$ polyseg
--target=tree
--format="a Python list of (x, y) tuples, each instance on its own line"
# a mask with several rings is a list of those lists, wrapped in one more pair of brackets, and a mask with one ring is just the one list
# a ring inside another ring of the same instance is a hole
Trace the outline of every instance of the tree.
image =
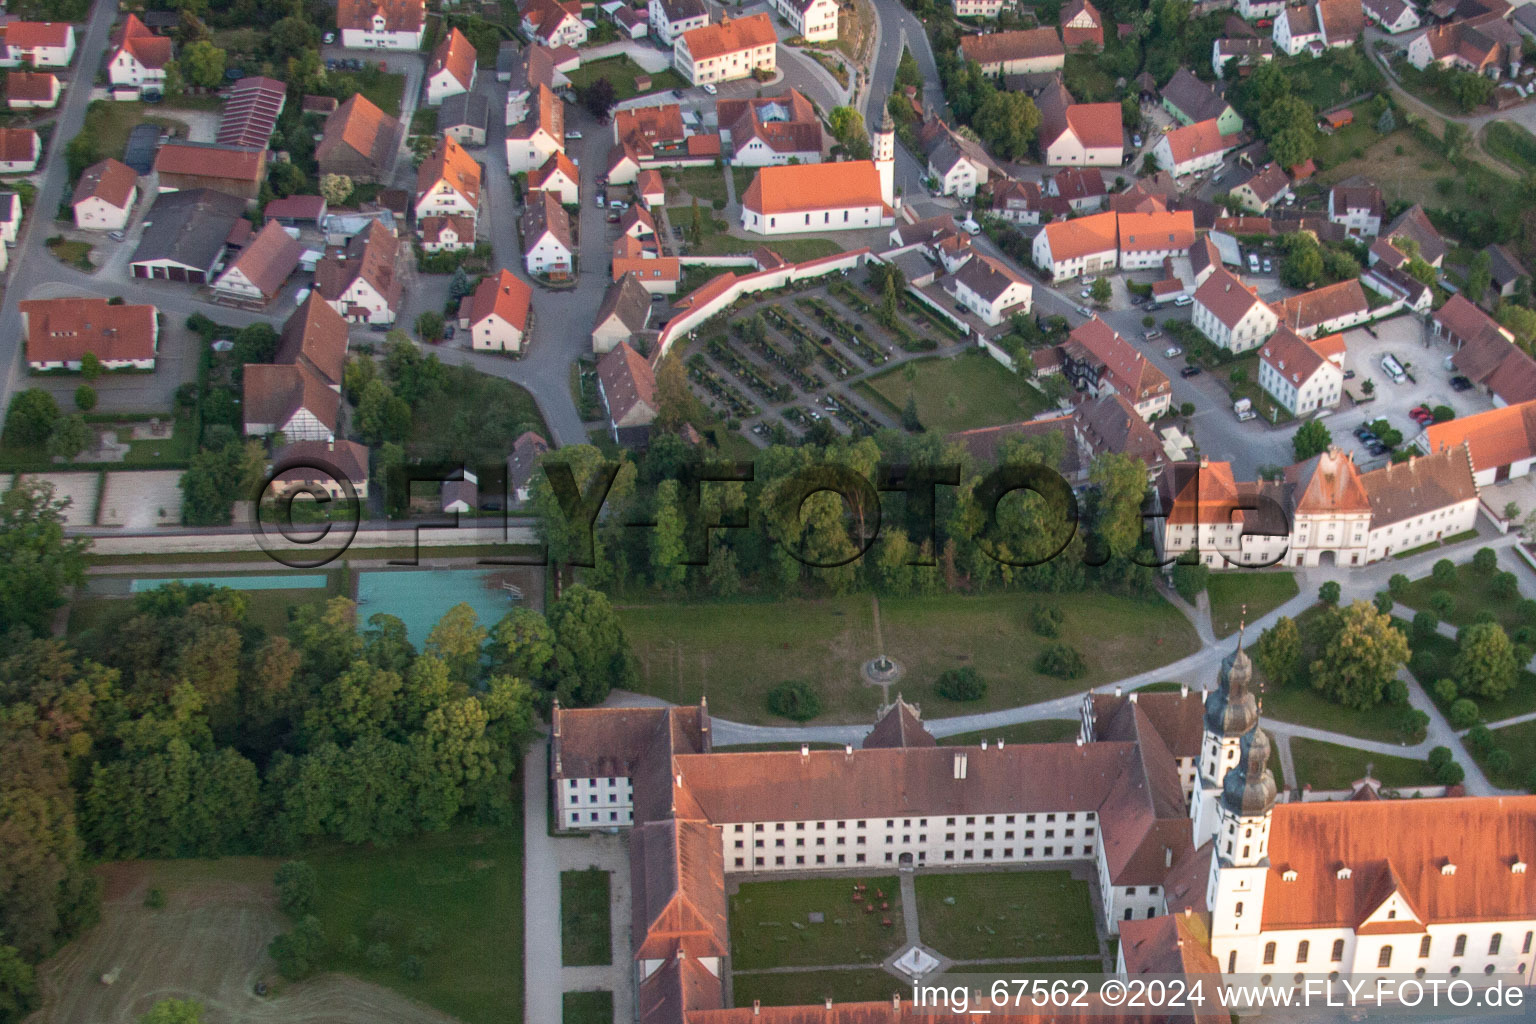
[(1010, 161), (1025, 157), (1035, 137), (1042, 117), (1033, 100), (1022, 92), (1000, 91), (993, 90), (981, 104), (974, 116), (972, 123), (977, 134), (1000, 156)]
[(821, 700), (818, 692), (812, 684), (802, 680), (792, 680), (780, 683), (771, 689), (766, 696), (767, 707), (771, 713), (796, 721), (803, 722), (817, 717), (821, 710)]
[(1452, 670), (1462, 693), (1494, 701), (1502, 699), (1514, 685), (1519, 666), (1516, 659), (1513, 645), (1502, 627), (1495, 623), (1475, 623), (1460, 630), (1457, 642), (1458, 649)]
[(1319, 599), (1324, 605), (1337, 606), (1341, 593), (1340, 585), (1335, 581), (1327, 581), (1319, 587)]
[(913, 433), (920, 433), (924, 429), (920, 418), (915, 397), (910, 392), (901, 415), (901, 426), (906, 430)]
[(411, 423), (411, 413), (409, 405), (382, 380), (373, 379), (364, 387), (358, 403), (357, 418), (357, 430), (366, 443), (375, 444), (385, 441), (403, 442), (410, 431)]
[(183, 49), (178, 62), (182, 73), (189, 85), (206, 89), (216, 88), (223, 83), (226, 58), (226, 52), (205, 39), (190, 44)]
[(523, 606), (519, 606), (500, 620), (490, 631), (488, 652), (491, 675), (513, 677), (537, 686), (555, 655), (555, 636), (545, 617), (534, 609)]
[(569, 586), (550, 610), (548, 619), (556, 638), (554, 679), (557, 696), (567, 705), (578, 707), (602, 703), (612, 687), (633, 688), (636, 670), (623, 628), (606, 595), (582, 585)]
[(1432, 568), (1432, 577), (1434, 581), (1443, 585), (1450, 585), (1455, 583), (1457, 574), (1455, 563), (1447, 558), (1441, 558), (1435, 562)]
[(274, 884), (277, 890), (279, 908), (290, 917), (302, 918), (312, 909), (317, 883), (317, 874), (306, 861), (287, 861), (279, 867), (274, 875)]
[(427, 310), (418, 315), (415, 322), (415, 327), (418, 335), (424, 342), (435, 343), (442, 340), (445, 323), (443, 315), (435, 310)]
[(204, 1007), (200, 1003), (190, 1000), (167, 999), (155, 1003), (148, 1012), (139, 1018), (138, 1024), (203, 1024)]
[(343, 205), (354, 189), (353, 182), (349, 176), (341, 174), (328, 173), (321, 176), (319, 182), (319, 192), (329, 205), (338, 206)]
[(971, 665), (945, 670), (939, 677), (935, 685), (936, 693), (950, 701), (965, 702), (983, 699), (987, 691), (987, 683)]
[(1423, 640), (1435, 635), (1438, 630), (1439, 619), (1433, 612), (1421, 611), (1415, 614), (1412, 623), (1411, 631), (1414, 639)]
[(36, 1000), (36, 983), (33, 967), (22, 959), (16, 947), (0, 944), (0, 1024), (17, 1024), (32, 1010)]
[(607, 116), (616, 101), (615, 89), (607, 77), (599, 77), (582, 90), (580, 97), (583, 106), (596, 118), (601, 119)]
[(1080, 651), (1069, 645), (1062, 643), (1053, 643), (1042, 649), (1035, 662), (1035, 668), (1040, 673), (1063, 679), (1075, 679), (1086, 673), (1086, 663)]
[(95, 408), (97, 401), (97, 395), (94, 389), (88, 385), (82, 384), (74, 391), (74, 405), (82, 412), (88, 412)]
[(48, 438), (47, 449), (50, 456), (67, 460), (72, 460), (90, 444), (90, 431), (82, 415), (77, 413), (65, 416), (57, 420)]
[(1511, 302), (1500, 303), (1495, 315), (1499, 323), (1511, 331), (1522, 345), (1529, 347), (1536, 339), (1536, 311)]
[(325, 935), (320, 921), (312, 915), (301, 919), (291, 931), (276, 936), (269, 945), (268, 953), (277, 964), (280, 975), (289, 980), (299, 980), (308, 976), (317, 970), (325, 949)]
[(1112, 297), (1112, 286), (1107, 278), (1102, 276), (1095, 279), (1090, 288), (1090, 294), (1093, 301), (1100, 305), (1107, 305)]
[(1255, 647), (1255, 658), (1259, 667), (1269, 679), (1278, 685), (1285, 685), (1293, 681), (1301, 665), (1302, 645), (1299, 629), (1290, 617), (1281, 617), (1272, 627), (1263, 631)]
[(0, 637), (10, 633), (14, 627), (22, 627), (42, 636), (48, 629), (54, 610), (63, 604), (63, 589), (84, 583), (84, 557), (90, 545), (89, 540), (64, 538), (64, 513), (70, 503), (69, 498), (54, 500), (53, 484), (25, 477), (0, 496), (0, 563), (7, 568), (0, 575)]
[(1174, 564), (1173, 571), (1173, 584), (1176, 592), (1187, 602), (1194, 603), (1200, 593), (1206, 589), (1210, 568), (1202, 563), (1190, 563), (1182, 560)]
[(13, 399), (6, 417), (4, 431), (6, 439), (12, 443), (22, 445), (38, 445), (46, 442), (60, 414), (57, 403), (49, 392), (39, 388), (28, 388), (17, 394)]
[(701, 207), (697, 195), (692, 200), (692, 213), (691, 222), (688, 230), (690, 243), (696, 247), (702, 244), (705, 226)]
[(81, 375), (87, 381), (93, 381), (104, 371), (99, 357), (93, 352), (87, 351), (82, 355), (81, 364)]
[(489, 632), (479, 622), (477, 614), (469, 603), (462, 602), (453, 606), (434, 626), (428, 635), (424, 651), (442, 660), (453, 680), (466, 687), (475, 682), (479, 676), (482, 650)]
[(1459, 729), (1469, 728), (1477, 722), (1480, 716), (1478, 705), (1469, 698), (1460, 698), (1452, 703), (1447, 714), (1448, 720), (1453, 727)]
[(666, 432), (678, 432), (685, 425), (702, 418), (698, 403), (688, 385), (686, 368), (681, 357), (663, 358), (656, 372), (657, 413), (655, 423), (658, 430)]
[(828, 116), (829, 131), (842, 147), (846, 155), (853, 159), (868, 159), (871, 154), (871, 144), (863, 118), (855, 108), (848, 106), (833, 107)]
[(1312, 105), (1298, 96), (1288, 95), (1280, 97), (1260, 110), (1258, 120), (1260, 133), (1269, 143), (1271, 158), (1284, 167), (1290, 167), (1303, 162), (1314, 154), (1316, 143), (1316, 113)]
[(1326, 451), (1331, 443), (1331, 434), (1326, 425), (1320, 420), (1309, 420), (1298, 428), (1292, 439), (1294, 462), (1303, 462)]
[(237, 440), (232, 440), (218, 448), (208, 448), (195, 453), (180, 482), (183, 493), (183, 520), (186, 525), (226, 525), (230, 519), (232, 503), (237, 500), (253, 500), (265, 473), (265, 454), (259, 442), (252, 441), (243, 444)]
[(1393, 110), (1389, 104), (1382, 112), (1376, 123), (1376, 129), (1379, 134), (1386, 135), (1391, 133), (1397, 129), (1397, 122)]
[(1480, 302), (1491, 283), (1491, 255), (1486, 249), (1478, 252), (1471, 259), (1464, 289), (1464, 293), (1467, 299), (1474, 303)]
[(1487, 575), (1495, 571), (1497, 564), (1497, 553), (1494, 549), (1485, 546), (1478, 549), (1474, 554), (1472, 561), (1472, 565), (1479, 575)]
[(1305, 240), (1292, 243), (1280, 268), (1281, 282), (1292, 288), (1309, 288), (1321, 279), (1325, 271), (1324, 263), (1320, 247), (1309, 238)]
[(1382, 613), (1367, 601), (1356, 601), (1341, 612), (1338, 629), (1324, 648), (1322, 657), (1311, 664), (1312, 686), (1336, 702), (1352, 708), (1365, 709), (1380, 703), (1390, 682), (1407, 660), (1409, 652), (1406, 636), (1392, 625), (1390, 616)]

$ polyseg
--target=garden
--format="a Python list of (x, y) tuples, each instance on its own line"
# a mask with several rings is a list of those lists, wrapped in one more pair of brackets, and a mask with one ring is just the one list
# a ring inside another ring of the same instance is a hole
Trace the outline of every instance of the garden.
[(1098, 942), (1089, 884), (1063, 870), (1037, 871), (925, 874), (915, 878), (918, 912), (923, 942), (954, 960), (1021, 958), (1047, 956), (1062, 958), (1098, 956)]
[(877, 965), (905, 942), (897, 877), (865, 878), (816, 878), (800, 880), (744, 883), (728, 898), (732, 968), (738, 972), (792, 966)]

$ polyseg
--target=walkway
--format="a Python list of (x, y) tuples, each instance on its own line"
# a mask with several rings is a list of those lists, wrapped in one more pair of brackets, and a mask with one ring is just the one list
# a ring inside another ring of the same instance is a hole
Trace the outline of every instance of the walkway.
[(535, 741), (524, 761), (524, 962), (525, 996), (524, 1019), (528, 1021), (559, 1021), (562, 1016), (562, 991), (560, 985), (549, 985), (548, 979), (561, 977), (559, 862), (554, 840), (549, 834), (546, 808), (549, 782), (546, 744), (541, 739)]

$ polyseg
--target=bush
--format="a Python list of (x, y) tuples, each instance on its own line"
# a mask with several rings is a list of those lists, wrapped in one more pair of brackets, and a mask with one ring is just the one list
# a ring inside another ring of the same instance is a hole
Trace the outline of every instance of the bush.
[(1438, 618), (1433, 612), (1422, 611), (1416, 613), (1412, 621), (1412, 634), (1413, 638), (1422, 640), (1436, 634), (1439, 622)]
[(1427, 757), (1427, 764), (1431, 770), (1435, 771), (1454, 760), (1452, 751), (1446, 746), (1435, 746), (1429, 753)]
[(1173, 567), (1173, 581), (1176, 592), (1189, 603), (1194, 603), (1200, 593), (1206, 589), (1210, 569), (1202, 564), (1187, 564), (1179, 561)]
[(365, 954), (365, 960), (371, 967), (381, 968), (387, 965), (394, 957), (388, 944), (383, 942), (375, 942), (368, 947)]
[[(1472, 565), (1480, 574), (1487, 574), (1493, 572), (1497, 564), (1497, 554), (1492, 548), (1484, 546), (1478, 549), (1473, 556)], [(1439, 569), (1440, 563), (1437, 563), (1434, 570), (1437, 577), (1439, 576)], [(1446, 563), (1449, 560), (1441, 560)]]
[(1435, 781), (1447, 786), (1460, 784), (1464, 780), (1465, 771), (1460, 764), (1452, 760), (1445, 763), (1434, 769), (1433, 774)]
[(436, 950), (440, 944), (440, 937), (436, 930), (428, 926), (422, 926), (415, 929), (410, 938), (409, 947), (413, 952), (421, 954), (428, 954)]
[(150, 909), (161, 909), (165, 907), (166, 903), (166, 897), (164, 891), (158, 887), (151, 887), (146, 894), (144, 902), (144, 906)]
[(1404, 711), (1401, 719), (1400, 730), (1405, 740), (1410, 743), (1422, 742), (1427, 732), (1427, 728), (1430, 721), (1429, 715), (1422, 710), (1415, 708), (1409, 708)]
[(1509, 772), (1513, 765), (1513, 758), (1508, 750), (1501, 748), (1490, 750), (1486, 757), (1486, 765), (1490, 772), (1497, 776), (1502, 776)]
[(1400, 706), (1408, 704), (1409, 692), (1406, 683), (1400, 679), (1394, 678), (1388, 681), (1383, 691), (1383, 699), (1386, 704)]
[(295, 860), (286, 862), (277, 869), (273, 879), (277, 891), (279, 908), (289, 917), (299, 918), (309, 913), (313, 906), (317, 877), (314, 870), (307, 862)]
[(1448, 678), (1443, 678), (1436, 681), (1432, 689), (1437, 699), (1442, 703), (1448, 706), (1455, 702), (1460, 695), (1460, 690), (1456, 680)]
[(1379, 611), (1384, 614), (1390, 614), (1393, 608), (1395, 603), (1390, 593), (1386, 591), (1379, 591), (1374, 598), (1374, 604)]
[(1043, 604), (1035, 604), (1031, 610), (1031, 625), (1035, 633), (1041, 636), (1052, 638), (1058, 637), (1063, 620), (1063, 615), (1059, 607), (1053, 604)]
[(1506, 571), (1497, 573), (1494, 577), (1491, 588), (1493, 595), (1503, 601), (1509, 601), (1517, 598), (1519, 593), (1518, 580), (1514, 573)]
[(423, 973), (423, 961), (417, 955), (409, 955), (401, 962), (400, 969), (402, 976), (409, 980), (419, 980)]
[(1482, 755), (1492, 749), (1495, 741), (1491, 730), (1484, 723), (1478, 723), (1471, 727), (1464, 738), (1465, 743), (1475, 754)]
[(1400, 596), (1403, 590), (1409, 585), (1410, 581), (1406, 575), (1401, 573), (1395, 573), (1389, 578), (1388, 585), (1389, 592), (1395, 596)]
[(1454, 583), (1456, 576), (1455, 564), (1449, 558), (1442, 558), (1435, 563), (1432, 570), (1432, 576), (1435, 581), (1443, 585)]
[(818, 692), (810, 683), (800, 680), (791, 680), (779, 684), (769, 691), (766, 699), (768, 708), (773, 714), (801, 722), (817, 717), (821, 711), (821, 702)]
[(361, 939), (356, 933), (349, 933), (342, 941), (339, 951), (342, 957), (349, 961), (354, 962), (362, 958), (364, 947)]
[(1058, 643), (1047, 646), (1037, 657), (1036, 668), (1041, 673), (1064, 679), (1075, 679), (1086, 673), (1086, 664), (1082, 655), (1077, 649), (1065, 644)]
[(1456, 605), (1455, 598), (1446, 590), (1436, 590), (1431, 594), (1429, 602), (1433, 611), (1442, 619), (1448, 618), (1454, 612)]
[(306, 977), (317, 969), (324, 953), (325, 939), (321, 923), (314, 916), (306, 916), (289, 932), (278, 935), (269, 943), (268, 952), (277, 965), (281, 975), (288, 980), (298, 980)]
[(936, 690), (939, 695), (951, 701), (963, 702), (979, 700), (986, 696), (987, 684), (971, 665), (947, 670), (941, 674), (936, 683)]
[(401, 921), (396, 915), (386, 910), (379, 910), (371, 915), (365, 927), (366, 934), (369, 939), (376, 942), (389, 938), (396, 934), (401, 926)]
[(1453, 727), (1459, 729), (1468, 728), (1476, 723), (1479, 717), (1479, 710), (1477, 704), (1469, 698), (1459, 698), (1451, 704), (1448, 714), (1448, 720)]
[(1335, 581), (1326, 581), (1319, 589), (1319, 600), (1323, 603), (1332, 606), (1338, 606), (1341, 594), (1340, 585)]
[(75, 406), (82, 412), (89, 412), (97, 406), (98, 397), (96, 391), (88, 385), (82, 384), (76, 388), (73, 398)]

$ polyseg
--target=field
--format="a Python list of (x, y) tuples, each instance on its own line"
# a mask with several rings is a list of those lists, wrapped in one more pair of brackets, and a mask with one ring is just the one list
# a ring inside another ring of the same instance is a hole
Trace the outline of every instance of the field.
[[(578, 91), (600, 78), (606, 78), (613, 87), (615, 102), (621, 102), (642, 94), (636, 83), (636, 76), (645, 74), (644, 70), (628, 56), (621, 54), (584, 64), (566, 75)], [(652, 93), (687, 87), (688, 83), (675, 71), (669, 68), (651, 75), (651, 87), (645, 92)]]
[[(385, 1019), (395, 1024), (454, 1024), (449, 1016), (382, 986), (332, 972), (295, 985), (282, 984), (265, 952), (269, 941), (288, 926), (277, 908), (270, 877), (278, 861), (258, 858), (232, 858), (216, 861), (140, 862), (110, 864), (101, 869), (105, 884), (102, 922), (41, 966), (38, 977), (45, 1004), (32, 1019), (36, 1024), (131, 1024), (156, 1001), (169, 998), (195, 999), (218, 1012), (209, 1019), (255, 1024), (374, 1024)], [(521, 954), (518, 949), (500, 979), (520, 989)], [(157, 911), (143, 906), (150, 887), (164, 891), (166, 905)], [(258, 979), (275, 986), (265, 999), (253, 994)], [(119, 975), (112, 986), (99, 984), (99, 976), (115, 969)], [(520, 1019), (520, 1012), (512, 1016), (481, 1016), (481, 1021)], [(388, 862), (394, 854), (375, 852), (365, 855)]]
[[(1057, 595), (1052, 598), (1065, 614), (1060, 640), (1079, 648), (1087, 663), (1087, 674), (1075, 680), (1061, 680), (1034, 672), (1034, 660), (1048, 641), (1038, 637), (1026, 623), (1032, 600), (1023, 594), (883, 598), (879, 606), (887, 652), (906, 668), (896, 688), (933, 718), (1012, 707), (1072, 693), (1177, 660), (1197, 649), (1198, 641), (1188, 621), (1162, 599), (1138, 600), (1099, 593)], [(872, 599), (866, 595), (814, 600), (643, 605), (618, 603), (620, 615), (640, 665), (640, 691), (678, 703), (696, 703), (707, 687), (712, 712), (734, 721), (784, 724), (768, 714), (764, 703), (768, 689), (787, 679), (814, 679), (822, 691), (823, 722), (870, 722), (881, 697), (880, 690), (866, 686), (858, 675), (861, 665), (875, 654)], [(970, 664), (990, 683), (986, 697), (960, 705), (937, 696), (932, 686), (943, 670)], [(1101, 624), (1115, 621), (1117, 629), (1107, 636)]]
[(1365, 146), (1362, 156), (1349, 158), (1322, 171), (1314, 180), (1319, 187), (1327, 188), (1353, 175), (1365, 175), (1380, 186), (1389, 202), (1421, 203), (1427, 208), (1457, 209), (1475, 212), (1486, 210), (1491, 202), (1510, 193), (1516, 183), (1480, 164), (1472, 163), (1463, 168), (1453, 168), (1439, 149), (1427, 146), (1406, 129), (1400, 129)]
[(1236, 632), (1246, 604), (1246, 621), (1250, 623), (1275, 609), (1298, 594), (1298, 586), (1293, 573), (1282, 571), (1255, 572), (1238, 569), (1230, 569), (1211, 573), (1207, 585), (1213, 629), (1217, 637), (1224, 637)]
[(1047, 407), (1045, 396), (1027, 383), (1022, 376), (1012, 373), (983, 352), (974, 351), (952, 358), (926, 359), (907, 364), (916, 368), (918, 378), (909, 385), (903, 367), (869, 378), (866, 386), (899, 415), (910, 395), (915, 397), (920, 421), (928, 431), (942, 435), (962, 430), (1028, 420)]
[(915, 879), (920, 927), (924, 943), (953, 959), (1001, 959), (1046, 956), (1096, 956), (1098, 947), (1088, 882), (1073, 879), (1067, 871), (1023, 871), (968, 874), (928, 874)]
[(1353, 749), (1345, 746), (1298, 737), (1293, 737), (1290, 743), (1298, 787), (1310, 784), (1314, 790), (1342, 790), (1364, 776), (1367, 764), (1371, 765), (1371, 774), (1388, 788), (1435, 784), (1425, 761), (1416, 759), (1390, 756)]
[[(830, 966), (878, 963), (901, 946), (904, 936), (897, 877), (864, 878), (866, 901), (853, 902), (855, 880), (848, 878), (820, 878), (790, 881), (743, 883), (729, 899), (730, 948), (734, 971), (790, 966)], [(877, 891), (883, 891), (890, 905), (886, 911), (864, 912)], [(809, 914), (822, 913), (822, 923), (810, 923)], [(890, 927), (882, 924), (883, 918), (891, 921)]]
[(882, 969), (831, 970), (764, 974), (733, 974), (732, 985), (735, 1006), (750, 1007), (755, 999), (765, 1006), (820, 1005), (827, 996), (838, 1002), (868, 1002), (888, 1000), (893, 993), (900, 991), (910, 996), (910, 987)]
[(612, 992), (604, 990), (597, 991), (567, 992), (563, 994), (562, 1017), (562, 1024), (610, 1024), (613, 1020), (613, 997)]
[(610, 878), (608, 872), (595, 869), (582, 871), (565, 871), (561, 873), (561, 925), (562, 963), (567, 966), (609, 965), (612, 961), (610, 914)]
[(1000, 740), (1007, 744), (1028, 743), (1072, 742), (1080, 732), (1080, 722), (1075, 719), (1049, 719), (1038, 721), (1026, 722), (992, 729), (954, 735), (938, 739), (939, 745), (978, 745), (983, 741), (993, 744)]

